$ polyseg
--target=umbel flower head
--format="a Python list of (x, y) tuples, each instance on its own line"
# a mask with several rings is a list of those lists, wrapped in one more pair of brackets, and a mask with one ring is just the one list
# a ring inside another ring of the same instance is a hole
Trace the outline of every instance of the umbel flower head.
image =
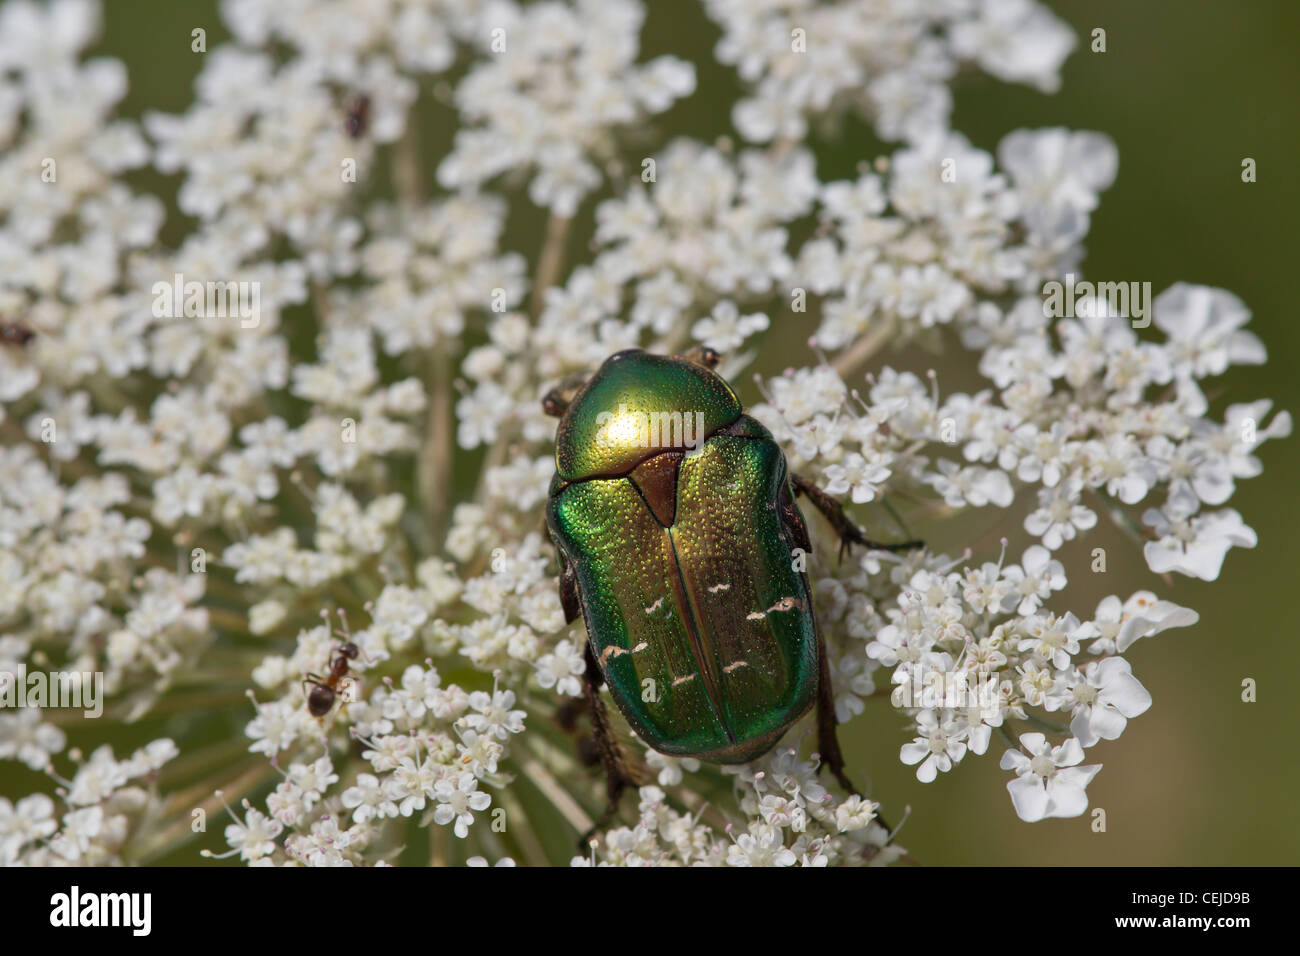
[[(1073, 601), (1062, 548), (1116, 523), (1153, 570), (1214, 581), (1233, 549), (1257, 543), (1231, 496), (1262, 469), (1255, 449), (1291, 428), (1266, 398), (1211, 413), (1206, 380), (1266, 357), (1242, 302), (1228, 291), (1181, 283), (1159, 293), (1145, 318), (1097, 295), (1053, 315), (1050, 284), (1077, 279), (1090, 216), (1117, 172), (1117, 151), (1103, 133), (1018, 129), (987, 154), (950, 127), (951, 81), (971, 68), (1051, 92), (1076, 38), (1044, 5), (1027, 0), (934, 4), (705, 0), (721, 36), (713, 52), (745, 92), (707, 141), (673, 130), (672, 106), (697, 91), (695, 63), (640, 51), (645, 7), (635, 0), (517, 3), (506, 0), (224, 0), (228, 41), (203, 52), (192, 105), (180, 114), (117, 115), (129, 79), (120, 61), (86, 56), (103, 16), (94, 0), (10, 0), (0, 7), (0, 662), (11, 695), (37, 674), (98, 675), (104, 696), (98, 720), (46, 699), (0, 710), (0, 758), (26, 766), (31, 795), (0, 799), (0, 864), (116, 864), (230, 855), (258, 865), (466, 862), (770, 866), (887, 863), (903, 855), (870, 802), (820, 775), (811, 736), (799, 727), (755, 763), (726, 769), (662, 755), (627, 736), (647, 780), (586, 854), (572, 849), (603, 809), (603, 788), (564, 725), (583, 689), (585, 631), (560, 608), (555, 553), (542, 528), (555, 427), (538, 404), (547, 389), (631, 345), (667, 353), (706, 343), (725, 352), (721, 373), (739, 385), (779, 328), (798, 327), (812, 348), (771, 362), (752, 413), (776, 435), (792, 466), (864, 515), (886, 515), (903, 540), (977, 509), (997, 531), (960, 552), (858, 553), (840, 563), (822, 525), (809, 568), (840, 721), (879, 719), (867, 698), (887, 696), (910, 730), (899, 757), (929, 784), (964, 761), (999, 753), (1014, 809), (1026, 821), (1084, 813), (1094, 754), (1153, 704), (1124, 655), (1136, 641), (1197, 622), (1197, 614), (1146, 591), (1109, 595), (1092, 610)], [(892, 146), (846, 178), (827, 181), (806, 138), (853, 114)], [(883, 346), (926, 348), (956, 346), (986, 384), (969, 394), (874, 361)], [(541, 248), (521, 246), (510, 224), (534, 209), (548, 220)], [(431, 110), (453, 126), (441, 153), (422, 146), (416, 131)], [(176, 187), (174, 204), (140, 192), (138, 172), (151, 169)]]

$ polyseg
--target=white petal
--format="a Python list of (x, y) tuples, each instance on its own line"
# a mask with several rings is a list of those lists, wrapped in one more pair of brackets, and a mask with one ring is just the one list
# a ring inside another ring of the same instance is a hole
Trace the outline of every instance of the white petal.
[(1000, 760), (1000, 769), (1009, 770), (1013, 769), (1017, 771), (1028, 768), (1030, 764), (1030, 759), (1024, 754), (1018, 750), (1013, 749), (1009, 749), (1005, 751)]
[(1023, 748), (1030, 753), (1039, 754), (1045, 753), (1048, 749), (1045, 735), (1038, 732), (1032, 732), (1019, 735), (1019, 741)]
[(903, 744), (900, 750), (900, 760), (907, 765), (914, 765), (925, 759), (930, 752), (928, 743), (914, 743)]
[(1103, 676), (1103, 692), (1100, 698), (1126, 717), (1135, 717), (1145, 712), (1152, 705), (1152, 697), (1142, 684), (1130, 673), (1124, 672), (1107, 678)]
[(1085, 707), (1081, 709), (1071, 722), (1069, 726), (1070, 731), (1083, 747), (1093, 747), (1100, 738), (1093, 728), (1093, 712), (1099, 708), (1094, 707), (1090, 708)]
[[(1126, 717), (1116, 709), (1100, 703), (1092, 709), (1090, 724), (1091, 732), (1101, 739), (1112, 740), (1117, 739), (1123, 732), (1127, 723)], [(1081, 745), (1085, 742), (1080, 740)]]
[(1053, 749), (1052, 754), (1053, 761), (1060, 767), (1069, 767), (1080, 763), (1083, 758), (1083, 750), (1079, 741), (1072, 737), (1060, 746)]
[(1047, 786), (1047, 795), (1050, 802), (1048, 816), (1065, 818), (1079, 816), (1087, 809), (1088, 799), (1085, 791), (1082, 787), (1063, 780), (1058, 776)]
[(1044, 818), (1048, 811), (1049, 802), (1046, 790), (1041, 780), (1031, 776), (1026, 776), (1007, 782), (1007, 788), (1018, 816), (1027, 822), (1035, 822)]
[[(941, 755), (932, 755), (918, 767), (916, 773), (917, 779), (921, 782), (928, 783), (932, 782), (936, 779), (937, 773), (937, 768)], [(944, 756), (943, 760), (947, 760)]]

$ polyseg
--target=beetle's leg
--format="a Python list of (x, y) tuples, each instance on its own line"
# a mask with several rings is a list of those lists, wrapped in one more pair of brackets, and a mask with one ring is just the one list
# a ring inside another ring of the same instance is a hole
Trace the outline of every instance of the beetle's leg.
[(629, 773), (620, 747), (614, 736), (608, 713), (598, 691), (602, 680), (598, 664), (588, 641), (585, 650), (584, 692), (591, 719), (593, 732), (606, 780), (607, 805), (601, 816), (590, 830), (583, 834), (578, 844), (580, 849), (585, 849), (591, 838), (606, 827), (618, 810), (621, 797), (627, 786), (637, 783)]
[[(607, 806), (598, 821), (579, 841), (579, 848), (584, 849), (594, 834), (605, 827), (617, 812), (621, 796), (628, 785), (636, 782), (629, 773), (620, 747), (614, 736), (607, 711), (599, 692), (602, 675), (588, 639), (585, 643), (584, 701), (591, 720), (596, 755), (581, 746), (584, 741), (579, 740), (579, 757), (585, 765), (594, 763), (593, 756), (602, 764), (606, 782)], [(561, 568), (559, 593), (567, 624), (581, 616), (582, 611), (575, 574), (572, 566), (563, 553), (559, 552)], [(567, 705), (556, 715), (563, 728), (566, 720), (571, 728), (576, 718), (577, 702), (571, 711)]]
[(565, 617), (566, 625), (570, 624), (581, 615), (581, 606), (577, 587), (576, 576), (571, 565), (563, 553), (559, 551), (559, 560), (561, 567), (561, 573), (559, 583), (559, 594)]
[[(845, 763), (838, 741), (833, 689), (829, 673), (829, 664), (824, 639), (819, 635), (819, 684), (817, 706), (818, 746), (822, 767), (828, 767), (845, 791), (862, 796), (845, 773)], [(874, 820), (892, 835), (885, 845), (891, 843), (894, 830), (877, 811)]]
[(791, 537), (794, 547), (802, 551), (806, 554), (810, 554), (812, 550), (811, 542), (801, 514), (790, 495), (788, 487), (783, 484), (779, 492), (778, 507), (783, 525)]
[(817, 707), (818, 747), (822, 766), (827, 767), (846, 791), (855, 794), (860, 793), (845, 774), (845, 762), (838, 741), (833, 689), (831, 684), (828, 658), (824, 639), (819, 635), (818, 640), (820, 665)]
[[(555, 721), (565, 733), (574, 737), (580, 762), (585, 766), (595, 766), (601, 760), (594, 742), (591, 737), (580, 732), (578, 722), (583, 712), (589, 708), (585, 697), (567, 698), (557, 709), (554, 716)], [(577, 590), (576, 577), (567, 559), (557, 549), (561, 570), (559, 593), (567, 624), (571, 623), (581, 615), (581, 605)]]
[(913, 540), (896, 543), (882, 543), (866, 538), (861, 531), (847, 516), (841, 503), (807, 479), (792, 473), (790, 480), (796, 496), (803, 495), (818, 509), (832, 526), (840, 540), (840, 559), (856, 544), (875, 550), (902, 551), (922, 547), (923, 541)]
[(555, 722), (564, 732), (572, 734), (577, 732), (579, 719), (586, 709), (586, 697), (566, 698), (557, 708), (554, 715)]
[(576, 752), (580, 763), (585, 767), (593, 767), (599, 765), (602, 759), (594, 739), (579, 726), (580, 717), (587, 711), (587, 701), (584, 697), (568, 698), (556, 709), (553, 719), (563, 732), (574, 738)]
[[(821, 758), (821, 766), (829, 768), (841, 785), (849, 792), (858, 793), (844, 772), (844, 761), (837, 738), (833, 691), (830, 679), (828, 658), (824, 638), (818, 632), (818, 651), (819, 667), (817, 709), (818, 747)], [(795, 545), (806, 553), (811, 551), (811, 543), (799, 512), (792, 502), (786, 489), (782, 488), (778, 504), (782, 515), (783, 522)], [(799, 482), (796, 477), (792, 475), (792, 481)], [(801, 484), (795, 483), (796, 491)]]

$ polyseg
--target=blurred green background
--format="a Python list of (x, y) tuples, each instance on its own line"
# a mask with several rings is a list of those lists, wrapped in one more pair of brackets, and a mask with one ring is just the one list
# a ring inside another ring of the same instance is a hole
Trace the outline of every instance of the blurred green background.
[[(1288, 601), (1298, 584), (1292, 546), (1300, 535), (1295, 476), (1298, 438), (1264, 447), (1265, 475), (1243, 484), (1232, 503), (1261, 535), (1257, 550), (1231, 552), (1220, 580), (1210, 585), (1179, 577), (1172, 590), (1147, 571), (1135, 549), (1117, 534), (1099, 532), (1111, 560), (1106, 575), (1088, 574), (1086, 548), (1067, 546), (1060, 555), (1071, 571), (1070, 610), (1089, 616), (1102, 595), (1146, 588), (1200, 611), (1200, 625), (1137, 643), (1128, 656), (1156, 702), (1118, 742), (1104, 742), (1088, 754), (1106, 767), (1089, 789), (1092, 805), (1107, 810), (1107, 832), (1092, 833), (1089, 817), (1027, 825), (1015, 817), (995, 755), (969, 760), (932, 785), (921, 785), (896, 757), (904, 735), (886, 700), (874, 700), (845, 741), (854, 770), (870, 772), (873, 794), (897, 820), (906, 804), (914, 813), (900, 840), (925, 864), (1293, 864), (1300, 861), (1300, 825), (1294, 817), (1300, 713), (1287, 675), (1300, 674), (1300, 654)], [(1152, 281), (1154, 293), (1179, 280), (1222, 286), (1238, 294), (1255, 313), (1252, 328), (1269, 346), (1270, 363), (1226, 375), (1216, 406), (1270, 396), (1280, 408), (1300, 411), (1291, 287), (1298, 234), (1295, 158), (1300, 152), (1294, 104), (1300, 99), (1300, 7), (1291, 0), (1146, 0), (1072, 0), (1050, 5), (1076, 28), (1081, 42), (1065, 66), (1062, 92), (1050, 96), (974, 74), (957, 85), (953, 125), (986, 150), (1015, 127), (1061, 126), (1104, 131), (1119, 144), (1119, 177), (1094, 216), (1085, 269), (1090, 278)], [(190, 29), (204, 26), (210, 50), (225, 36), (211, 1), (139, 0), (109, 4), (100, 52), (123, 58), (132, 84), (122, 112), (179, 111), (189, 103), (201, 55), (190, 53)], [(718, 32), (693, 1), (653, 0), (644, 38), (644, 53), (676, 52), (700, 65), (700, 90), (663, 120), (663, 128), (711, 139), (725, 129), (738, 86), (728, 70), (707, 63)], [(824, 177), (849, 175), (857, 162), (887, 151), (860, 122), (848, 121), (837, 140), (815, 143)], [(917, 370), (934, 367), (947, 390), (971, 385), (959, 353), (944, 356), (888, 354), (886, 361)], [(420, 122), (430, 171), (450, 139), (445, 107), (431, 106)], [(523, 204), (511, 220), (510, 245), (526, 252), (537, 249), (542, 218)], [(785, 327), (772, 333), (789, 341), (764, 351), (769, 356), (801, 356), (809, 328)], [(21, 793), (40, 777), (6, 772), (5, 792)], [(173, 196), (176, 183), (146, 173), (137, 185)], [(1088, 36), (1095, 26), (1107, 30), (1107, 52), (1089, 53)], [(1241, 160), (1249, 155), (1259, 164), (1256, 184), (1241, 183)], [(164, 238), (176, 242), (187, 226), (173, 208)], [(1240, 701), (1244, 677), (1258, 681), (1258, 703)], [(243, 710), (217, 719), (230, 733), (247, 718)], [(569, 245), (571, 257), (586, 243), (580, 232)], [(168, 862), (198, 862), (191, 850)], [(962, 540), (936, 541), (960, 551)]]

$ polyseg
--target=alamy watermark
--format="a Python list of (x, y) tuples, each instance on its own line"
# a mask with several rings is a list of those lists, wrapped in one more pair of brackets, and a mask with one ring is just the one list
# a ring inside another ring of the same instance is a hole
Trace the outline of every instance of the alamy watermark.
[(892, 681), (897, 685), (891, 693), (891, 702), (898, 708), (946, 709), (978, 708), (991, 712), (998, 712), (1001, 684), (994, 674), (975, 674), (965, 671), (941, 671), (914, 663), (899, 668), (894, 672)]
[(700, 412), (647, 412), (631, 409), (624, 403), (620, 403), (617, 413), (602, 410), (597, 416), (596, 444), (601, 447), (681, 448), (697, 451), (706, 439), (704, 414)]
[(186, 281), (182, 273), (175, 273), (171, 282), (158, 281), (150, 288), (153, 294), (152, 313), (156, 318), (239, 318), (242, 328), (256, 328), (260, 322), (260, 281)]
[(133, 936), (148, 936), (151, 931), (151, 914), (152, 894), (148, 892), (81, 892), (79, 885), (73, 884), (68, 892), (53, 894), (50, 899), (51, 909), (49, 922), (52, 927), (122, 927), (131, 929)]
[(1096, 282), (1076, 281), (1074, 273), (1067, 273), (1064, 283), (1053, 279), (1043, 285), (1044, 302), (1043, 309), (1045, 318), (1093, 318), (1109, 315), (1132, 318), (1132, 328), (1147, 328), (1151, 321), (1151, 281)]
[(103, 672), (57, 671), (48, 672), (36, 671), (28, 672), (25, 665), (20, 665), (18, 671), (0, 670), (0, 708), (19, 708), (24, 707), (81, 709), (86, 718), (99, 718), (103, 712)]

